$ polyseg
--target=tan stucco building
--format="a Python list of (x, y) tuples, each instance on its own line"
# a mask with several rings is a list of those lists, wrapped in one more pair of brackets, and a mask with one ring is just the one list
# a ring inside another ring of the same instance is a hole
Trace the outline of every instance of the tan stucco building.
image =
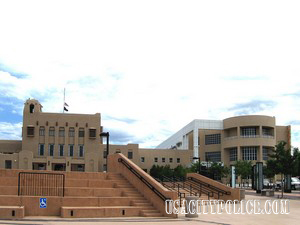
[[(172, 169), (179, 165), (189, 165), (194, 157), (200, 157), (202, 163), (209, 161), (223, 161), (227, 166), (239, 159), (243, 160), (262, 161), (267, 160), (267, 154), (274, 148), (278, 141), (285, 140), (290, 146), (290, 126), (276, 126), (275, 117), (263, 116), (241, 116), (220, 120), (195, 120), (169, 138), (155, 149), (140, 149), (138, 144), (116, 145), (109, 145), (109, 153), (112, 154), (117, 152), (122, 153), (148, 173), (153, 164), (162, 165), (170, 165)], [(4, 140), (0, 141), (0, 168), (47, 170), (84, 171), (90, 172), (106, 170), (106, 145), (102, 143), (100, 136), (102, 130), (100, 113), (92, 114), (46, 113), (42, 111), (42, 105), (36, 99), (30, 99), (25, 102), (23, 116), (22, 141), (12, 141)]]
[(256, 115), (247, 115), (228, 118), (223, 120), (195, 120), (188, 124), (158, 146), (158, 148), (185, 149), (193, 150), (193, 157), (199, 158), (204, 165), (209, 161), (222, 162), (226, 165), (232, 164), (237, 160), (250, 160), (254, 162), (265, 162), (268, 158), (268, 154), (271, 154), (272, 150), (279, 141), (283, 141), (287, 142), (287, 147), (291, 146), (291, 126), (277, 126), (276, 123), (275, 117)]
[[(42, 112), (42, 105), (36, 99), (30, 99), (25, 102), (23, 116), (22, 141), (16, 141), (0, 140), (0, 168), (47, 170), (82, 171), (90, 172), (106, 170), (106, 145), (102, 143), (100, 136), (102, 130), (100, 113), (92, 114), (49, 113)], [(192, 150), (184, 150), (160, 149), (140, 149), (138, 144), (129, 144), (125, 145), (109, 145), (109, 154), (117, 153), (122, 153), (143, 169), (149, 172), (153, 164), (165, 165), (170, 164), (172, 169), (179, 165), (187, 165), (191, 163)]]

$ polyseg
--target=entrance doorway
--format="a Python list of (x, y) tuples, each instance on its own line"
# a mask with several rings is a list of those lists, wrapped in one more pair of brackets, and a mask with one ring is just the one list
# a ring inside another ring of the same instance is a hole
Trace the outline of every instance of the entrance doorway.
[(66, 171), (66, 164), (53, 163), (52, 166), (53, 170), (56, 171)]

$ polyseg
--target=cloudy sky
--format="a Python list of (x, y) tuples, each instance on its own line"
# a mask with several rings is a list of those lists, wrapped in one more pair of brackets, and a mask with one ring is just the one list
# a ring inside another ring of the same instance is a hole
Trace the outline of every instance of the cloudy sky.
[(292, 125), (292, 145), (300, 146), (300, 1), (279, 1), (240, 1), (158, 0), (144, 1), (140, 0), (74, 1), (52, 1), (0, 1), (0, 139), (20, 139), (22, 120), (23, 102), (29, 98), (36, 98), (42, 103), (44, 112), (62, 112), (63, 91), (66, 87), (66, 101), (69, 105), (69, 113), (93, 113), (100, 112), (105, 130), (111, 132), (112, 141), (119, 144), (138, 143), (143, 147), (154, 147), (178, 130), (194, 119), (222, 119), (236, 115), (257, 114), (276, 116), (277, 125)]

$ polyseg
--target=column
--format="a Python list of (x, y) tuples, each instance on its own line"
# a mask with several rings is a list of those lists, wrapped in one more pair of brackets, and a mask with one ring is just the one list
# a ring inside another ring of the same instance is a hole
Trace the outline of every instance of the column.
[(198, 129), (194, 129), (193, 132), (193, 157), (199, 157), (198, 150), (198, 134), (199, 136), (198, 131)]

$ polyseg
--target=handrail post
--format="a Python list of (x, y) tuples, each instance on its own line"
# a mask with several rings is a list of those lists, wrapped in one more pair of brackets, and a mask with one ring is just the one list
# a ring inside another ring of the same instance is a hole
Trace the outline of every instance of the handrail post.
[(192, 187), (190, 183), (190, 197), (192, 194)]

